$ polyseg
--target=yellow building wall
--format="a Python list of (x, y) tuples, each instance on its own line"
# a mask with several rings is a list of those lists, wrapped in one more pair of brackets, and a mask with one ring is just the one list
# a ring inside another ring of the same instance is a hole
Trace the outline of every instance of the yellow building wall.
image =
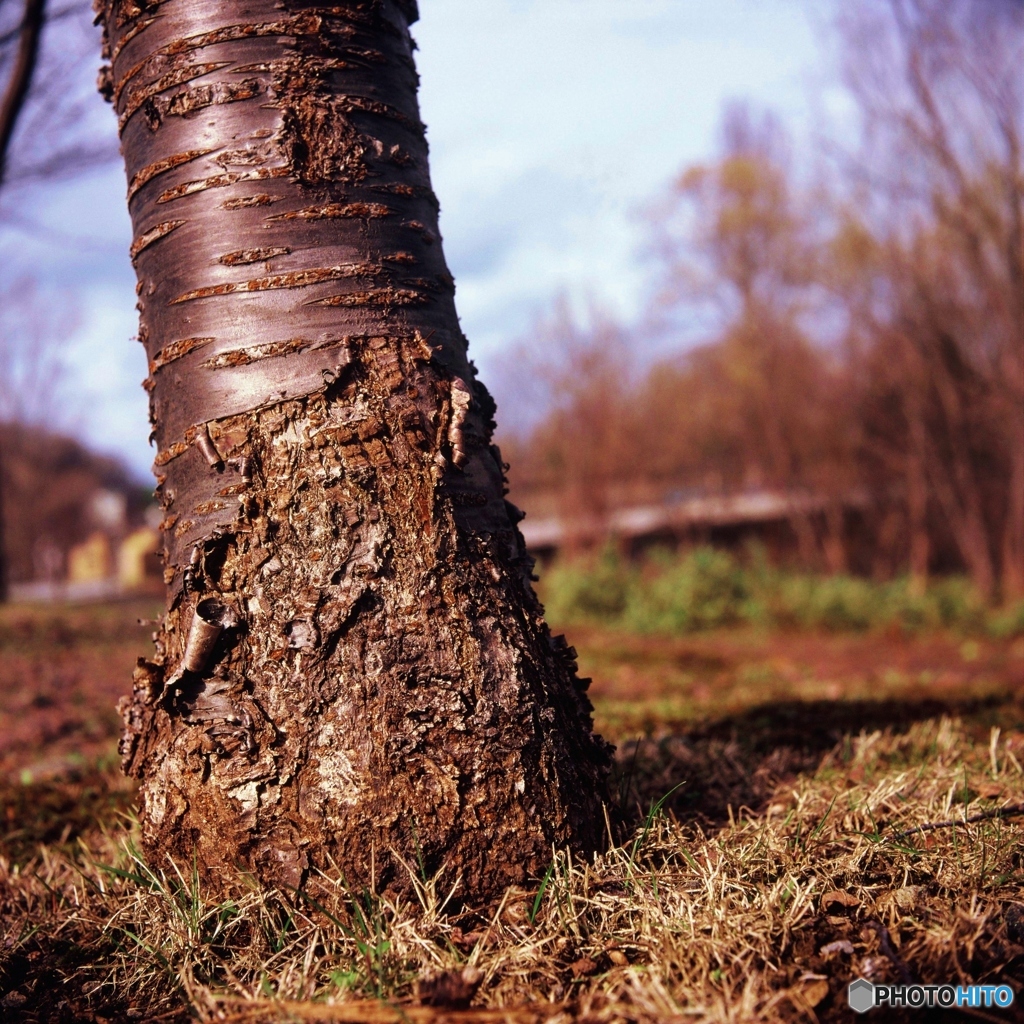
[(147, 556), (157, 551), (159, 546), (159, 538), (157, 532), (151, 528), (143, 527), (130, 534), (119, 546), (117, 558), (117, 572), (119, 585), (126, 590), (136, 590), (142, 588), (147, 582), (146, 564)]
[(113, 570), (111, 547), (108, 539), (105, 534), (96, 532), (85, 541), (72, 547), (68, 553), (68, 581), (74, 583), (93, 582), (110, 578)]

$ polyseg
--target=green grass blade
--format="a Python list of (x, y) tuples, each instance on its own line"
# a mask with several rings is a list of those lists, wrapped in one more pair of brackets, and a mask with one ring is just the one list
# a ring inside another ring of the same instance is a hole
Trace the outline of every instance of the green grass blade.
[(543, 876), (528, 917), (529, 923), (533, 926), (545, 892), (549, 884), (555, 868), (555, 861), (554, 858)]

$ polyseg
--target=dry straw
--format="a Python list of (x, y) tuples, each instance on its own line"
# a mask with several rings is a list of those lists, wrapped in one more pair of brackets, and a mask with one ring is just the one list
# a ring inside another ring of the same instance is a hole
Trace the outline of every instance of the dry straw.
[[(957, 720), (919, 722), (901, 734), (874, 731), (843, 742), (809, 771), (783, 782), (758, 809), (732, 808), (721, 827), (700, 826), (665, 811), (673, 800), (649, 803), (634, 830), (589, 864), (556, 851), (547, 875), (530, 889), (511, 890), (493, 907), (454, 911), (460, 881), (442, 873), (431, 879), (409, 864), (417, 898), (404, 903), (352, 888), (330, 873), (312, 878), (302, 892), (267, 890), (241, 875), (230, 899), (205, 895), (190, 867), (154, 870), (143, 861), (123, 828), (93, 835), (75, 850), (42, 847), (26, 865), (0, 864), (0, 965), (6, 988), (19, 970), (25, 980), (4, 997), (6, 1006), (57, 1006), (58, 995), (77, 1013), (89, 1008), (111, 1019), (222, 1021), (243, 1024), (270, 1021), (408, 1022), (659, 1021), (711, 1022), (846, 1019), (845, 988), (850, 979), (1007, 982), (1020, 991), (1024, 935), (1020, 804), (1024, 801), (1023, 738), (994, 731), (982, 739)], [(734, 752), (709, 746), (698, 775), (737, 768)], [(55, 995), (37, 990), (47, 977)]]

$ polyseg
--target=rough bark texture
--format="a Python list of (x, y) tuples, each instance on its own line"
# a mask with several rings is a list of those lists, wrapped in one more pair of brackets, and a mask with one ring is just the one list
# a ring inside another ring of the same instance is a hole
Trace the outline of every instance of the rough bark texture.
[(555, 843), (589, 851), (599, 845), (609, 748), (591, 732), (590, 706), (564, 638), (551, 638), (533, 593), (516, 510), (505, 501), (501, 455), (491, 443), (494, 405), (468, 361), (440, 243), (408, 28), (416, 13), (412, 0), (317, 5), (290, 0), (118, 0), (99, 4), (111, 66), (100, 78), (118, 113), (128, 180), (143, 343), (147, 350), (159, 496), (163, 505), (168, 602), (155, 663), (139, 662), (132, 698), (124, 700), (123, 767), (140, 780), (144, 842), (151, 856), (197, 857), (208, 874), (236, 862), (273, 881), (297, 884), (310, 867), (334, 862), (353, 878), (402, 887), (407, 863), (462, 876), (462, 894), (473, 899), (543, 872)]

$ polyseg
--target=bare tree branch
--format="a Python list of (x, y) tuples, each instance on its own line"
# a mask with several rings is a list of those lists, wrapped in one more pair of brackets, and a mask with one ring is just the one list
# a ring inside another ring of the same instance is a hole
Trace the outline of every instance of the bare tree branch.
[[(56, 11), (45, 13), (45, 24), (50, 25), (80, 13), (82, 7), (82, 3), (73, 3)], [(7, 46), (18, 39), (22, 29), (20, 21), (18, 26), (0, 33), (0, 48)]]
[(894, 833), (892, 839), (899, 839), (915, 834), (941, 829), (963, 827), (967, 825), (994, 819), (1014, 817), (1024, 814), (1024, 804), (1016, 804), (988, 810), (958, 820), (954, 819), (938, 822), (930, 822), (905, 830)]
[(41, 35), (45, 17), (45, 0), (26, 0), (24, 12), (18, 34), (18, 51), (14, 68), (0, 107), (0, 186), (3, 182), (8, 149), (17, 121), (29, 92), (39, 52)]

